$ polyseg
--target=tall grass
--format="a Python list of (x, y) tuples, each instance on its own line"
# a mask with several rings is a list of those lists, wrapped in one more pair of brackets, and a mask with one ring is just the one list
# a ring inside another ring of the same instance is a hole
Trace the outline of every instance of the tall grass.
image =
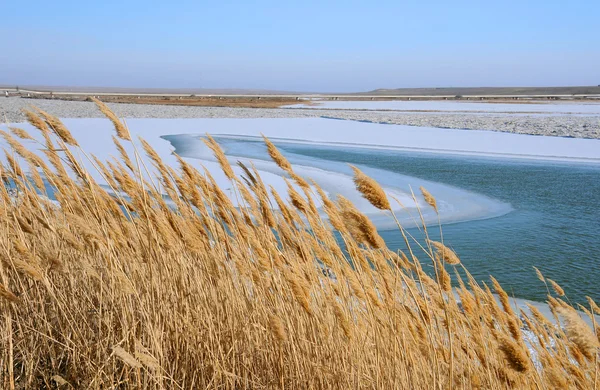
[[(104, 162), (85, 154), (60, 120), (45, 112), (27, 112), (28, 121), (43, 134), (48, 165), (17, 140), (30, 136), (21, 129), (1, 133), (12, 148), (6, 152), (7, 164), (1, 167), (2, 179), (18, 189), (17, 200), (3, 186), (0, 190), (0, 313), (0, 387), (8, 389), (41, 388), (163, 388), (186, 389), (223, 388), (316, 388), (442, 389), (451, 388), (596, 388), (598, 381), (598, 331), (589, 327), (580, 316), (581, 310), (591, 317), (600, 310), (592, 300), (578, 311), (562, 299), (564, 293), (557, 283), (549, 280), (555, 293), (547, 297), (554, 318), (546, 318), (533, 306), (530, 312), (515, 312), (508, 295), (494, 279), (490, 286), (478, 284), (462, 266), (458, 255), (444, 243), (427, 240), (424, 247), (399, 225), (399, 231), (409, 247), (406, 253), (389, 251), (369, 219), (343, 197), (332, 201), (316, 184), (309, 185), (267, 139), (269, 153), (298, 186), (289, 185), (289, 194), (278, 194), (264, 184), (255, 169), (241, 164), (245, 174), (237, 178), (215, 139), (206, 140), (229, 179), (242, 206), (236, 208), (208, 172), (179, 159), (179, 170), (166, 166), (149, 144), (143, 143), (144, 153), (160, 174), (150, 180), (141, 150), (129, 156), (120, 142), (131, 142), (128, 130), (106, 106), (99, 105), (115, 126), (120, 160)], [(355, 182), (366, 198), (393, 218), (390, 202), (377, 183), (355, 168)], [(107, 192), (94, 181), (75, 155), (84, 156), (102, 175), (113, 191)], [(59, 207), (45, 200), (39, 170), (54, 189)], [(436, 207), (435, 197), (422, 189), (429, 207)], [(328, 218), (323, 219), (316, 205), (318, 197)], [(423, 271), (425, 264), (435, 270), (433, 276)]]

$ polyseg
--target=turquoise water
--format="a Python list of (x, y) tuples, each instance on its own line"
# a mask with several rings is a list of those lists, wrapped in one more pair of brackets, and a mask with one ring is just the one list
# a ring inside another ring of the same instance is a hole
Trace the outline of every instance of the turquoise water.
[[(332, 161), (352, 163), (417, 177), (473, 191), (511, 204), (514, 210), (503, 216), (489, 219), (451, 224), (443, 226), (444, 241), (455, 249), (462, 261), (477, 280), (489, 282), (489, 275), (496, 277), (509, 292), (520, 298), (543, 301), (547, 295), (546, 287), (538, 280), (532, 267), (536, 266), (548, 277), (558, 282), (565, 290), (570, 301), (584, 302), (586, 294), (600, 302), (600, 166), (561, 163), (541, 161), (515, 160), (362, 149), (349, 150), (333, 147), (282, 144), (277, 145), (284, 154), (306, 156)], [(380, 231), (390, 248), (405, 248), (398, 231)]]

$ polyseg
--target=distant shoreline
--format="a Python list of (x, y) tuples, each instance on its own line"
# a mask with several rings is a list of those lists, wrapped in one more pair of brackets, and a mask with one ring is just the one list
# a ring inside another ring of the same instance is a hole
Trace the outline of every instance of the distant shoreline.
[[(534, 135), (600, 139), (600, 123), (598, 115), (563, 115), (531, 114), (527, 115), (499, 113), (435, 112), (414, 112), (363, 110), (347, 110), (320, 108), (316, 109), (266, 108), (194, 106), (159, 104), (150, 105), (146, 104), (118, 103), (107, 102), (119, 117), (127, 119), (132, 118), (237, 118), (241, 119), (260, 118), (313, 118), (317, 117), (346, 120), (421, 127), (449, 128), (467, 130), (485, 130)], [(17, 123), (26, 121), (22, 110), (35, 106), (61, 118), (103, 118), (102, 114), (93, 102), (83, 101), (71, 101), (56, 99), (25, 99), (17, 97), (4, 98), (0, 96), (0, 117), (5, 118), (10, 123)]]
[(435, 100), (439, 99), (450, 100), (521, 100), (525, 99), (560, 100), (600, 99), (600, 85), (596, 86), (534, 87), (460, 87), (438, 88), (413, 88), (379, 89), (363, 92), (307, 92), (252, 89), (220, 89), (198, 88), (134, 88), (112, 87), (73, 87), (65, 86), (19, 85), (1, 84), (0, 92), (14, 96), (48, 98), (63, 98), (69, 100), (73, 100), (89, 96), (100, 96), (111, 101), (130, 98), (145, 99), (154, 99), (159, 98), (163, 100), (182, 99), (235, 99), (237, 104), (242, 99), (283, 99), (296, 100), (314, 98), (337, 100), (406, 100)]

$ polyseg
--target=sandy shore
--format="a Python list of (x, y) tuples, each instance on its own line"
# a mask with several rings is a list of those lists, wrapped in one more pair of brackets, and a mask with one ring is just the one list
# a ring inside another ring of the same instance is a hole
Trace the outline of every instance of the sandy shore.
[[(255, 108), (207, 107), (195, 107), (160, 105), (145, 105), (118, 103), (109, 103), (110, 107), (122, 118), (306, 118), (323, 117), (380, 123), (428, 127), (476, 130), (488, 130), (524, 134), (600, 139), (600, 117), (591, 115), (513, 115), (506, 113), (481, 114), (477, 113), (413, 113), (386, 111), (374, 111), (319, 109), (293, 109), (283, 108), (277, 109)], [(22, 122), (24, 118), (21, 110), (33, 104), (61, 118), (92, 118), (103, 117), (92, 102), (33, 99), (10, 98), (0, 98), (0, 115), (9, 122)]]

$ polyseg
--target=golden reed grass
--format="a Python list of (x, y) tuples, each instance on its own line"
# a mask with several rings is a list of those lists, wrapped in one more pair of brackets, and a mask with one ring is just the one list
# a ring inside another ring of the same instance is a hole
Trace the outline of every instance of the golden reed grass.
[(379, 184), (373, 179), (364, 174), (361, 170), (354, 166), (351, 166), (354, 172), (354, 181), (359, 192), (375, 207), (382, 210), (391, 210), (391, 206), (386, 194)]
[[(244, 176), (238, 179), (215, 139), (206, 138), (241, 202), (237, 208), (209, 174), (178, 158), (180, 169), (168, 168), (150, 145), (142, 141), (146, 155), (131, 154), (115, 139), (120, 159), (106, 162), (90, 159), (111, 187), (110, 193), (93, 181), (77, 156), (77, 141), (56, 117), (34, 110), (26, 112), (27, 120), (43, 135), (47, 160), (39, 158), (8, 133), (1, 133), (12, 149), (7, 151), (7, 166), (0, 165), (1, 178), (17, 190), (18, 201), (0, 186), (0, 387), (4, 389), (55, 388), (243, 389), (337, 389), (341, 388), (414, 389), (498, 389), (593, 388), (598, 385), (598, 340), (595, 333), (569, 304), (549, 295), (554, 318), (547, 319), (538, 309), (516, 313), (508, 295), (494, 278), (492, 282), (501, 304), (486, 285), (479, 285), (468, 272), (448, 272), (444, 267), (461, 263), (455, 252), (441, 242), (429, 241), (428, 249), (394, 253), (388, 249), (370, 220), (345, 198), (330, 200), (321, 188), (295, 174), (291, 165), (266, 138), (269, 155), (302, 188), (302, 194), (290, 185), (288, 194), (279, 194), (265, 186), (255, 168), (240, 164)], [(356, 187), (377, 209), (392, 209), (380, 185), (355, 168)], [(45, 201), (27, 171), (38, 169), (53, 188), (58, 205)], [(98, 104), (113, 124), (120, 140), (130, 142), (130, 134), (108, 107)], [(436, 279), (422, 271), (419, 255), (437, 265)], [(156, 166), (158, 177), (144, 177), (138, 164)], [(331, 223), (326, 223), (312, 196), (318, 194)], [(436, 198), (421, 188), (426, 203), (437, 210)], [(522, 329), (526, 327), (536, 336), (525, 343)], [(600, 309), (590, 297), (588, 315)], [(26, 133), (15, 129), (10, 131), (20, 139), (28, 139)], [(565, 292), (551, 280), (554, 292), (561, 298)]]

